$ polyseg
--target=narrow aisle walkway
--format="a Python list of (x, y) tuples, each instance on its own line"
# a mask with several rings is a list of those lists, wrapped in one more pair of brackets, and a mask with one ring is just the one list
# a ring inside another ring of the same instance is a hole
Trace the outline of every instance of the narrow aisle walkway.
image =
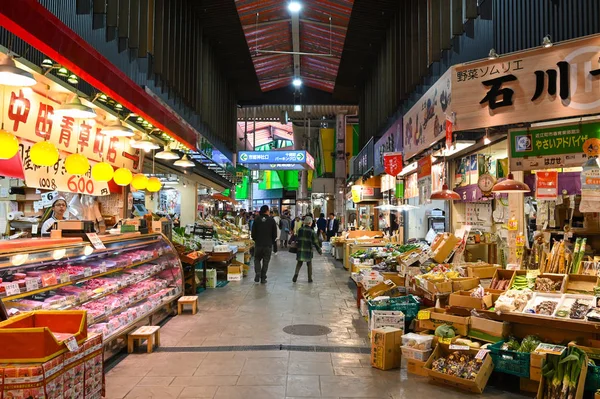
[[(108, 399), (157, 398), (273, 399), (294, 398), (406, 398), (413, 395), (443, 395), (447, 399), (463, 397), (461, 393), (428, 384), (426, 379), (407, 375), (405, 370), (380, 371), (370, 367), (369, 355), (359, 351), (369, 347), (367, 325), (356, 309), (356, 303), (348, 284), (348, 272), (335, 267), (330, 257), (315, 255), (313, 283), (308, 283), (304, 267), (296, 284), (291, 281), (295, 266), (295, 255), (282, 250), (272, 257), (266, 285), (254, 284), (253, 272), (241, 282), (232, 282), (223, 288), (209, 290), (200, 295), (199, 312), (193, 316), (189, 313), (172, 318), (161, 330), (161, 350), (152, 354), (137, 353), (128, 356), (108, 373), (106, 381)], [(313, 324), (329, 328), (331, 333), (320, 336), (300, 336), (288, 334), (282, 330), (291, 324)], [(272, 345), (274, 350), (251, 351), (222, 347)], [(279, 350), (278, 345), (293, 345), (311, 347), (294, 350)], [(330, 352), (314, 352), (314, 346), (328, 346)], [(518, 396), (503, 395), (495, 390), (493, 397), (511, 398)]]

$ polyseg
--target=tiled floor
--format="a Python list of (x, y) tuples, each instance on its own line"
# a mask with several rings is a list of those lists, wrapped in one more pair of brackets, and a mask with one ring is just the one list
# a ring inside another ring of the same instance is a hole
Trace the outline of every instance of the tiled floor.
[[(363, 354), (280, 351), (192, 352), (189, 347), (260, 345), (316, 345), (361, 347), (368, 346), (366, 322), (359, 316), (352, 293), (348, 286), (348, 272), (334, 266), (331, 257), (317, 255), (314, 264), (314, 284), (307, 283), (305, 268), (296, 285), (291, 282), (295, 264), (294, 255), (281, 251), (272, 257), (267, 285), (254, 284), (252, 276), (245, 278), (241, 283), (233, 282), (222, 288), (210, 290), (200, 295), (200, 312), (193, 316), (188, 313), (171, 319), (161, 330), (161, 347), (178, 347), (176, 352), (137, 353), (128, 356), (109, 372), (106, 379), (108, 399), (157, 398), (272, 399), (295, 398), (337, 398), (392, 399), (442, 396), (446, 399), (465, 397), (464, 393), (429, 384), (426, 379), (407, 374), (405, 369), (384, 372), (370, 367), (369, 355)], [(333, 330), (330, 335), (318, 337), (291, 336), (282, 331), (285, 326), (304, 323), (324, 325)], [(498, 398), (521, 398), (519, 395), (505, 394), (488, 388), (483, 396)]]

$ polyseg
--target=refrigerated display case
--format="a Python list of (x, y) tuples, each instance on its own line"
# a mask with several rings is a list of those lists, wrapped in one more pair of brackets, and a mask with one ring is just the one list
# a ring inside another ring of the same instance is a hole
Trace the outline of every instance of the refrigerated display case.
[[(68, 240), (40, 240), (37, 246), (34, 240), (26, 240), (21, 247), (4, 249), (0, 245), (0, 297), (8, 310), (15, 309), (21, 312), (37, 310), (86, 310), (88, 331), (102, 333), (104, 340), (105, 361), (125, 346), (127, 333), (142, 325), (156, 325), (174, 311), (177, 299), (183, 294), (182, 266), (175, 248), (161, 233), (144, 235), (134, 234), (102, 237), (105, 249), (95, 249), (89, 242)], [(6, 244), (14, 247), (16, 243)]]

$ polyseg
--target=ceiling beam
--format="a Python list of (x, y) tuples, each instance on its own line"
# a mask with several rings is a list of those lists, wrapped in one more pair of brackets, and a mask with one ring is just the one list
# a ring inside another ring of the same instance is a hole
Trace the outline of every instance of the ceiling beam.
[(293, 56), (294, 78), (301, 78), (300, 63), (300, 54), (298, 54), (300, 51), (300, 22), (299, 13), (292, 13), (292, 41), (294, 54)]

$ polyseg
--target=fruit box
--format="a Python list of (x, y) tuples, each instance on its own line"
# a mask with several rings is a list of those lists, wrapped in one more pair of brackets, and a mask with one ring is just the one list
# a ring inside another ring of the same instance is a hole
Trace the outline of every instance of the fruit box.
[(44, 362), (68, 350), (64, 341), (73, 335), (79, 344), (83, 343), (87, 337), (87, 322), (86, 311), (64, 311), (35, 311), (16, 316), (0, 323), (0, 362), (7, 363), (17, 363)]
[(470, 317), (465, 317), (448, 314), (443, 309), (433, 308), (429, 308), (429, 319), (419, 320), (418, 323), (418, 327), (423, 330), (430, 330), (434, 331), (438, 327), (445, 324), (451, 325), (455, 329), (457, 334), (465, 336), (467, 335), (469, 329)]
[(426, 361), (421, 361), (414, 359), (407, 359), (407, 372), (411, 374), (419, 375), (420, 376), (427, 377), (428, 375), (427, 369), (424, 368)]
[[(427, 371), (429, 376), (432, 381), (440, 384), (447, 385), (471, 392), (481, 394), (484, 390), (491, 375), (493, 369), (493, 365), (490, 354), (486, 354), (483, 359), (483, 363), (474, 381), (449, 375), (432, 370), (432, 364), (438, 358), (447, 356), (456, 350), (450, 350), (449, 345), (438, 344), (424, 366)], [(473, 356), (477, 355), (479, 351), (478, 349), (471, 349), (464, 351)]]
[[(516, 270), (497, 269), (494, 274), (492, 278), (489, 289), (494, 290), (504, 291), (508, 290), (512, 286)], [(508, 280), (508, 285), (504, 288), (493, 288), (492, 286), (495, 282), (502, 280)]]
[(453, 306), (466, 308), (471, 309), (488, 309), (493, 305), (491, 293), (487, 293), (481, 298), (471, 297), (471, 292), (467, 291), (460, 291), (451, 294), (450, 296), (449, 303), (451, 307)]
[[(575, 394), (574, 399), (582, 399), (584, 394), (584, 390), (588, 367), (588, 361), (587, 356), (584, 360), (579, 378), (577, 384), (577, 389)], [(536, 398), (539, 399), (544, 399), (545, 395), (545, 379), (541, 378)]]

